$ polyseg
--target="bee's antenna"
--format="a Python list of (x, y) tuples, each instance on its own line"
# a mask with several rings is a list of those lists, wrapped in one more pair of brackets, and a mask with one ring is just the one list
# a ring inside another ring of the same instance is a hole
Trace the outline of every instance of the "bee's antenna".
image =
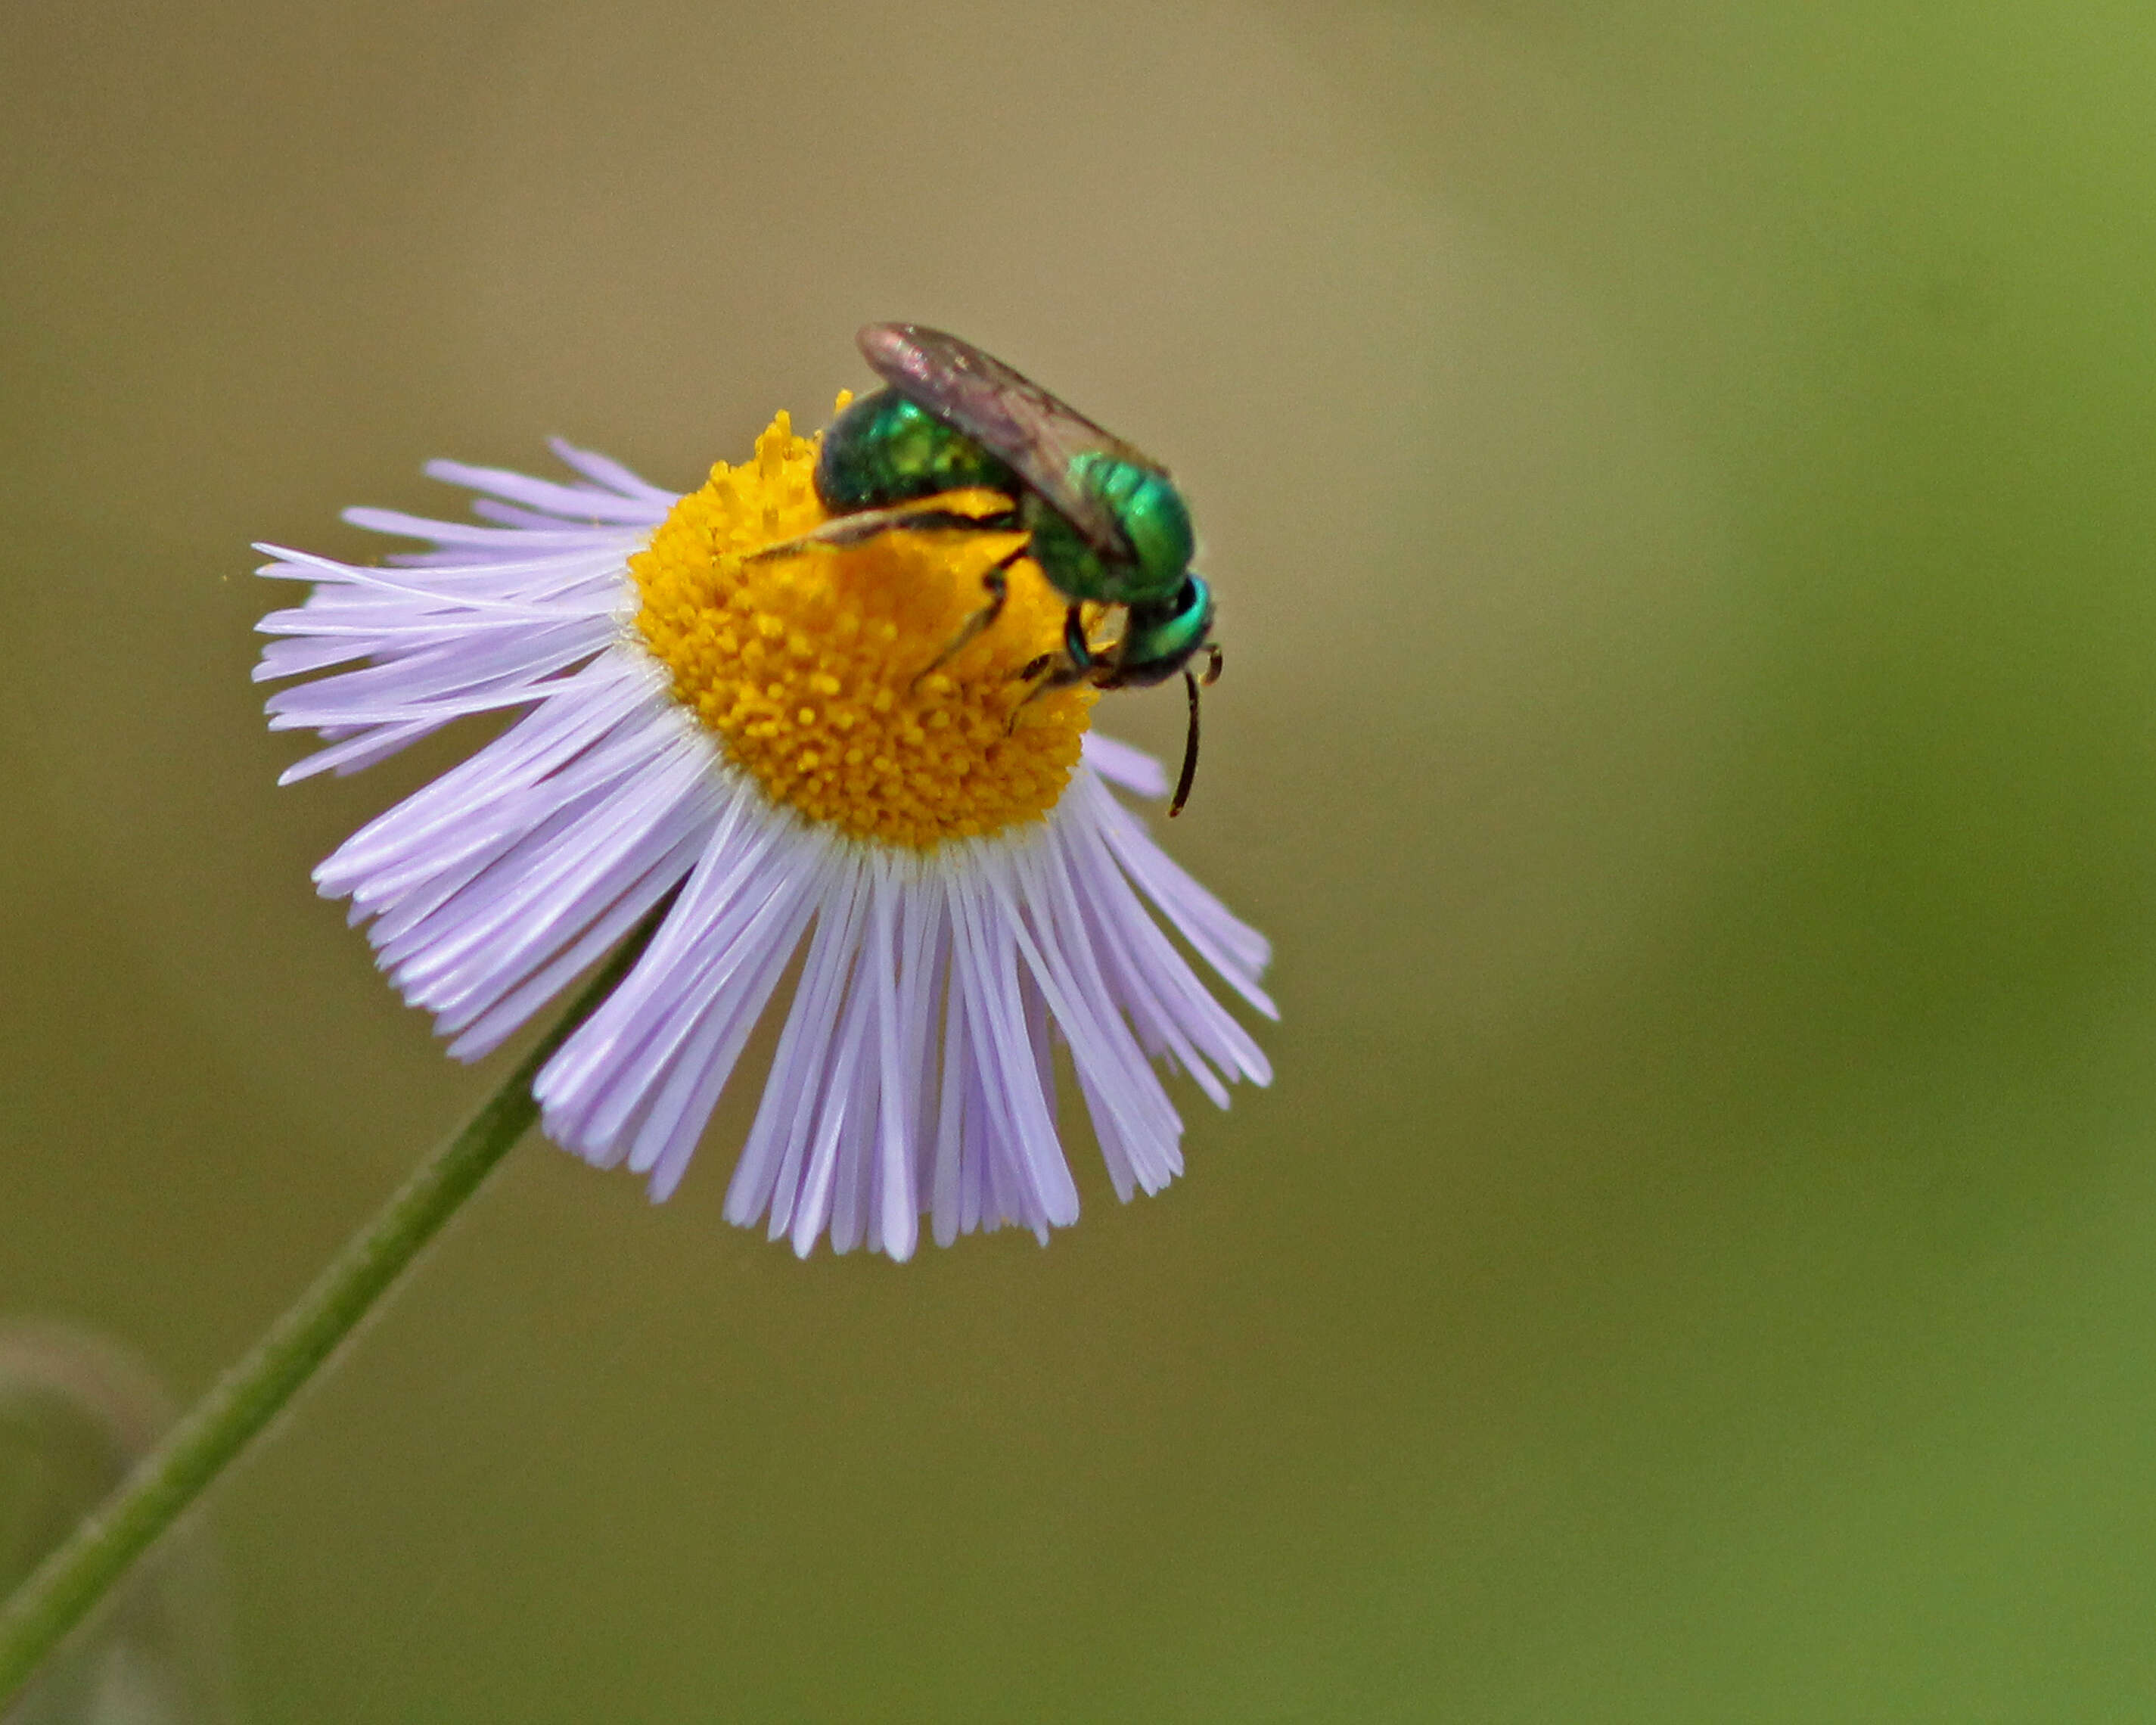
[(1194, 783), (1199, 746), (1199, 683), (1198, 678), (1186, 668), (1184, 673), (1188, 700), (1188, 719), (1185, 752), (1175, 793), (1168, 813), (1170, 819), (1178, 815), (1185, 805)]

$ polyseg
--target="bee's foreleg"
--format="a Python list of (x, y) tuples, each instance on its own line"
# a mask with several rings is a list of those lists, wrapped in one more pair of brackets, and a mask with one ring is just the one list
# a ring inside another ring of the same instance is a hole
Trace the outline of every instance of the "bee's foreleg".
[(1018, 715), (1029, 704), (1045, 694), (1100, 678), (1103, 663), (1087, 639), (1081, 604), (1074, 603), (1067, 610), (1062, 650), (1039, 655), (1017, 673), (1014, 680), (1030, 685), (1023, 698), (1014, 707), (1007, 724), (1007, 732), (1015, 728)]
[(1073, 681), (1082, 680), (1092, 669), (1096, 660), (1086, 632), (1081, 604), (1074, 602), (1067, 609), (1064, 633), (1064, 652)]
[(1008, 598), (1008, 571), (1027, 553), (1029, 547), (1022, 544), (998, 560), (983, 576), (983, 586), (988, 596), (988, 603), (974, 614), (938, 654), (935, 660), (915, 675), (909, 685), (909, 693), (925, 679), (950, 660), (996, 622)]

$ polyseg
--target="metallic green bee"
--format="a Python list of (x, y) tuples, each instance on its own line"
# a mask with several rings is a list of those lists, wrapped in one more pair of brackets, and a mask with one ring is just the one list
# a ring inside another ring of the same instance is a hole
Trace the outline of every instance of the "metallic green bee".
[[(888, 386), (850, 403), (826, 429), (814, 480), (820, 500), (835, 518), (810, 534), (758, 554), (774, 555), (814, 543), (850, 545), (891, 530), (1024, 532), (1028, 539), (983, 577), (987, 603), (921, 675), (937, 668), (995, 622), (1005, 599), (1007, 569), (1028, 555), (1070, 603), (1060, 651), (1040, 657), (1024, 673), (1040, 690), (1086, 683), (1103, 690), (1156, 685), (1181, 671), (1189, 695), (1187, 748), (1170, 815), (1188, 800), (1198, 755), (1199, 677), (1188, 667), (1201, 649), (1209, 655), (1204, 684), (1218, 677), (1221, 655), (1209, 639), (1214, 609), (1208, 585), (1188, 568), (1194, 547), (1188, 509), (1162, 466), (983, 352), (952, 335), (905, 323), (866, 326), (856, 338), (868, 362)], [(920, 506), (925, 500), (966, 489), (1001, 493), (1009, 506), (985, 515)], [(1121, 634), (1098, 648), (1089, 640), (1081, 614), (1086, 603), (1122, 608)]]

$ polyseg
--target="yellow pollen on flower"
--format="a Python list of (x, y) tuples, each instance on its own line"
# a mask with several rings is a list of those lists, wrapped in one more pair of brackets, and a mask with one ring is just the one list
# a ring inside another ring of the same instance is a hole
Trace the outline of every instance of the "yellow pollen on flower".
[[(1060, 643), (1066, 603), (1028, 558), (1009, 569), (1008, 600), (994, 624), (932, 671), (928, 669), (988, 602), (982, 577), (1022, 541), (1014, 533), (891, 531), (843, 548), (815, 544), (764, 558), (752, 554), (808, 532), (829, 519), (812, 485), (818, 441), (795, 435), (783, 411), (757, 440), (753, 461), (736, 468), (716, 463), (706, 485), (682, 499), (629, 567), (642, 598), (635, 624), (645, 644), (671, 673), (675, 694), (773, 799), (860, 837), (921, 850), (1044, 817), (1069, 783), (1096, 693), (1081, 686), (1027, 698), (1022, 669)], [(937, 504), (988, 512), (1004, 501), (987, 493), (957, 494)]]

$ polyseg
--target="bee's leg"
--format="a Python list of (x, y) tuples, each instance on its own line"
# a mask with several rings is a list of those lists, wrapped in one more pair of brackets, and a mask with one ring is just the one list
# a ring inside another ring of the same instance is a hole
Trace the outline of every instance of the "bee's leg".
[(987, 604), (973, 614), (939, 653), (936, 659), (915, 675), (909, 685), (909, 692), (968, 645), (997, 620), (1008, 597), (1007, 572), (1028, 552), (1029, 546), (1021, 545), (998, 561), (983, 577), (983, 587), (989, 597)]
[(860, 543), (886, 532), (902, 530), (928, 531), (1009, 531), (1018, 526), (1015, 512), (1000, 511), (985, 515), (968, 514), (951, 510), (902, 506), (862, 511), (834, 517), (808, 533), (760, 548), (747, 556), (745, 561), (757, 561), (801, 552), (815, 546), (840, 547)]
[(1086, 636), (1081, 604), (1072, 603), (1066, 613), (1062, 653), (1050, 652), (1038, 655), (1017, 673), (1015, 680), (1032, 683), (1055, 665), (1055, 670), (1035, 692), (1065, 687), (1089, 679), (1101, 660)]
[(1066, 613), (1062, 652), (1039, 655), (1019, 672), (1015, 680), (1031, 685), (1024, 696), (1014, 706), (1007, 724), (1007, 733), (1014, 729), (1019, 714), (1029, 703), (1045, 694), (1091, 680), (1098, 680), (1105, 673), (1102, 661), (1087, 640), (1081, 604), (1072, 603)]
[(1093, 668), (1095, 659), (1086, 635), (1081, 604), (1074, 603), (1067, 608), (1064, 634), (1064, 651), (1073, 682), (1083, 679)]
[(1019, 716), (1027, 706), (1043, 696), (1054, 691), (1069, 686), (1081, 680), (1070, 675), (1066, 667), (1058, 667), (1051, 675), (1040, 675), (1040, 670), (1054, 664), (1056, 655), (1042, 655), (1030, 664), (1021, 675), (1031, 684), (1022, 697), (1014, 705), (1006, 718), (1005, 735), (1009, 736), (1015, 732)]

